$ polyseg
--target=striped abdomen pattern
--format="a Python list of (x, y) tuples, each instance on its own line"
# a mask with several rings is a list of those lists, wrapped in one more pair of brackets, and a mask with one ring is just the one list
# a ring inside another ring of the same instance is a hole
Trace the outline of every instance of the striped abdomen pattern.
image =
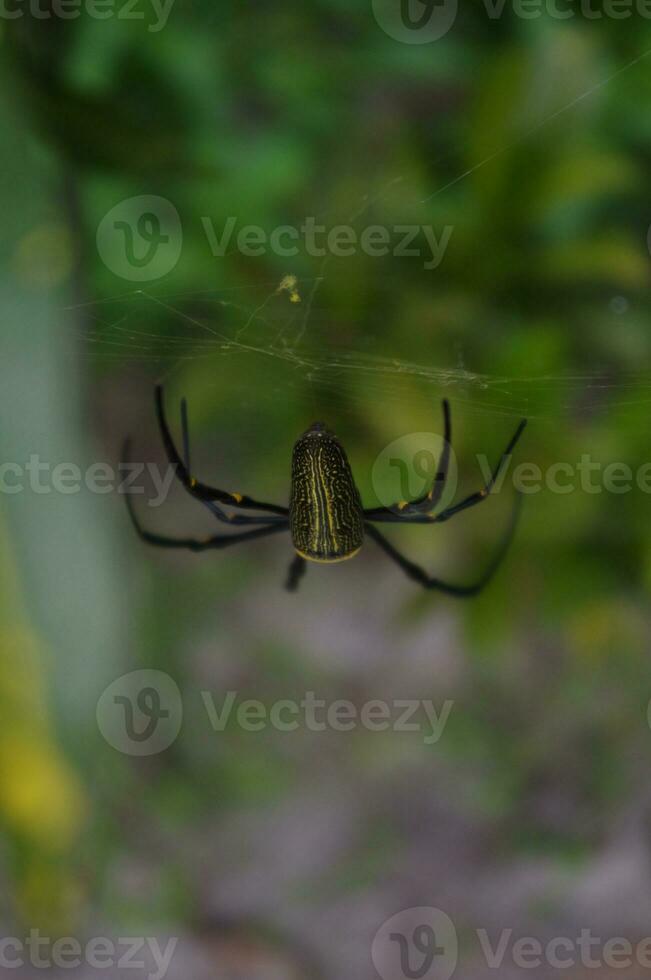
[(364, 530), (362, 505), (345, 452), (336, 438), (321, 429), (313, 427), (298, 440), (293, 449), (290, 510), (290, 526), (293, 543), (297, 552), (307, 559), (322, 562), (333, 562), (352, 557), (362, 545)]

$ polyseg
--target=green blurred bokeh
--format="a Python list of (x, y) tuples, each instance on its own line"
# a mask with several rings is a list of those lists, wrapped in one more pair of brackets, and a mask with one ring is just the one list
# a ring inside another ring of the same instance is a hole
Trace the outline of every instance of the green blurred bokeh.
[[(522, 414), (531, 419), (518, 456), (545, 469), (582, 458), (639, 468), (648, 461), (650, 327), (648, 174), (651, 161), (651, 27), (644, 18), (520, 18), (508, 7), (494, 20), (480, 3), (467, 4), (446, 36), (432, 44), (403, 44), (381, 30), (369, 3), (186, 4), (178, 0), (161, 30), (148, 8), (144, 20), (22, 17), (0, 22), (0, 113), (3, 137), (1, 431), (3, 460), (117, 464), (124, 434), (134, 435), (138, 460), (164, 462), (153, 413), (152, 384), (164, 378), (170, 407), (189, 397), (194, 467), (208, 481), (282, 503), (287, 501), (291, 444), (313, 419), (323, 418), (344, 442), (366, 504), (378, 503), (371, 473), (379, 451), (406, 433), (441, 431), (440, 399), (450, 398), (461, 493), (479, 486), (478, 453), (496, 459)], [(475, 870), (544, 864), (575, 883), (605, 854), (623, 814), (646, 811), (650, 545), (648, 492), (590, 493), (578, 486), (570, 493), (532, 493), (506, 564), (481, 598), (463, 604), (419, 590), (369, 544), (350, 565), (311, 568), (297, 596), (281, 591), (290, 549), (286, 538), (207, 557), (149, 552), (134, 538), (120, 495), (11, 493), (1, 495), (0, 802), (3, 920), (81, 935), (93, 923), (199, 936), (203, 923), (230, 913), (258, 938), (279, 922), (219, 895), (224, 829), (241, 819), (242, 862), (254, 860), (246, 822), (250, 814), (290, 814), (325, 785), (348, 829), (330, 872), (308, 869), (268, 881), (260, 858), (261, 890), (272, 889), (280, 908), (328, 909), (371, 888), (406, 904), (437, 905), (426, 862), (405, 893), (401, 876), (415, 839), (434, 847), (438, 806), (475, 841)], [(356, 732), (331, 738), (209, 730), (198, 693), (207, 689), (271, 701), (313, 689), (335, 698), (414, 697), (456, 701), (445, 737), (429, 748), (416, 736)], [(427, 270), (421, 256), (244, 255), (233, 242), (222, 257), (212, 254), (205, 226), (299, 226), (309, 217), (326, 225), (452, 228), (442, 263)], [(122, 756), (103, 741), (94, 718), (98, 697), (114, 678), (142, 667), (167, 671), (183, 690), (186, 715), (181, 736), (165, 754), (142, 760)], [(183, 227), (178, 264), (160, 278), (132, 282), (101, 261), (96, 234), (105, 215), (126, 200), (152, 194), (173, 203)], [(495, 545), (512, 499), (506, 492), (444, 527), (390, 530), (391, 540), (433, 572), (458, 582), (472, 577)], [(141, 509), (147, 524), (169, 534), (206, 533), (211, 518), (178, 490), (161, 509)], [(532, 921), (566, 921), (556, 879), (529, 895)], [(310, 947), (310, 925), (298, 916), (296, 930)], [(278, 286), (296, 275), (298, 298)], [(373, 804), (360, 815), (355, 789)]]

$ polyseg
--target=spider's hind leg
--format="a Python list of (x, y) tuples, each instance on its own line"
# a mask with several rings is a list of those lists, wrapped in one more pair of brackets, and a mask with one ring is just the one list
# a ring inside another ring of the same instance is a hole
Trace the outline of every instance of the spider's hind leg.
[(522, 494), (517, 491), (508, 527), (497, 550), (492, 559), (481, 575), (472, 585), (459, 585), (448, 583), (428, 574), (424, 569), (412, 562), (400, 552), (371, 524), (366, 524), (367, 533), (384, 550), (387, 555), (395, 561), (407, 576), (427, 589), (433, 589), (451, 595), (461, 597), (468, 597), (476, 595), (487, 585), (500, 566), (506, 555), (514, 535), (522, 501)]
[(288, 574), (285, 587), (288, 591), (293, 592), (297, 591), (300, 580), (306, 572), (306, 560), (298, 554), (296, 554), (288, 569)]

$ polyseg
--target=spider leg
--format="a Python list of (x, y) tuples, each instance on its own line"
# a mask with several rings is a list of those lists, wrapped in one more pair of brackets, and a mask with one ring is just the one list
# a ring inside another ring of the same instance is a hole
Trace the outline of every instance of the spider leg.
[[(198, 500), (219, 520), (225, 523), (236, 524), (271, 523), (276, 523), (284, 518), (275, 518), (251, 517), (228, 513), (221, 508), (213, 501), (198, 497)], [(191, 473), (190, 454), (190, 447), (187, 400), (184, 396), (181, 400), (181, 418), (183, 453), (183, 463), (187, 472)]]
[[(170, 463), (174, 466), (177, 477), (189, 493), (198, 499), (205, 501), (215, 501), (235, 507), (246, 509), (260, 510), (285, 517), (288, 513), (288, 508), (258, 501), (250, 497), (237, 493), (232, 493), (211, 487), (197, 480), (191, 476), (187, 465), (178, 453), (167, 422), (164, 406), (162, 385), (158, 384), (155, 390), (156, 411), (162, 438)], [(238, 524), (222, 512), (222, 518)]]
[(181, 398), (181, 420), (182, 428), (183, 450), (183, 461), (188, 472), (191, 472), (190, 450), (189, 437), (188, 410), (186, 397)]
[(428, 575), (426, 571), (402, 555), (378, 530), (370, 524), (366, 524), (366, 530), (371, 538), (399, 565), (409, 578), (414, 580), (427, 589), (437, 590), (449, 595), (460, 597), (469, 597), (478, 594), (488, 583), (495, 573), (505, 557), (513, 537), (519, 513), (521, 501), (521, 493), (516, 493), (516, 500), (509, 525), (501, 543), (495, 555), (479, 579), (471, 585), (459, 585), (447, 583), (435, 577)]
[(444, 442), (438, 468), (430, 490), (422, 496), (408, 504), (405, 509), (407, 513), (427, 513), (432, 511), (440, 500), (444, 490), (448, 472), (451, 448), (451, 421), (449, 401), (443, 398), (442, 404), (444, 420)]
[(413, 501), (401, 501), (388, 507), (367, 509), (363, 512), (367, 519), (374, 520), (385, 515), (396, 516), (396, 511), (400, 511), (400, 516), (414, 514), (429, 513), (435, 508), (442, 496), (448, 472), (451, 447), (451, 421), (449, 401), (443, 398), (442, 404), (444, 420), (444, 443), (437, 471), (429, 491)]
[[(286, 518), (278, 516), (249, 516), (237, 514), (228, 514), (212, 502), (198, 498), (219, 520), (232, 525), (280, 525), (286, 523)], [(129, 466), (131, 459), (131, 441), (128, 437), (124, 442), (121, 456), (123, 464)], [(127, 492), (127, 498), (131, 495)]]
[(300, 580), (305, 573), (307, 562), (302, 556), (296, 554), (288, 569), (288, 576), (284, 587), (289, 591), (292, 592), (297, 591)]
[(203, 540), (191, 538), (172, 538), (150, 532), (143, 528), (136, 515), (130, 495), (126, 494), (126, 500), (128, 512), (133, 526), (141, 540), (153, 546), (174, 549), (185, 549), (197, 552), (208, 550), (225, 548), (243, 541), (267, 536), (288, 529), (288, 523), (262, 526), (251, 530), (231, 535), (216, 535)]
[(501, 455), (486, 484), (482, 489), (471, 494), (458, 503), (451, 506), (442, 511), (438, 515), (424, 514), (411, 514), (407, 511), (399, 514), (392, 512), (390, 508), (381, 508), (365, 511), (366, 520), (388, 523), (438, 523), (446, 521), (456, 514), (461, 512), (480, 503), (488, 497), (505, 463), (510, 456), (527, 424), (527, 419), (522, 419), (509, 443)]

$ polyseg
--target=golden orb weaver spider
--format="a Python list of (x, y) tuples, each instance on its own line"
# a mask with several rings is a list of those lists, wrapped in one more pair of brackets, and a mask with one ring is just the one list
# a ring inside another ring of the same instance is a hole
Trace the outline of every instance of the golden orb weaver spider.
[[(129, 514), (135, 530), (143, 541), (154, 546), (202, 551), (217, 549), (287, 531), (291, 534), (295, 556), (289, 567), (286, 589), (294, 591), (305, 571), (307, 562), (330, 563), (343, 561), (358, 554), (367, 533), (408, 576), (424, 587), (460, 597), (474, 596), (487, 584), (504, 558), (514, 532), (520, 497), (518, 492), (509, 526), (494, 557), (478, 580), (470, 585), (454, 585), (431, 576), (404, 556), (374, 527), (374, 523), (441, 523), (485, 500), (488, 496), (526, 426), (523, 418), (483, 488), (436, 514), (431, 514), (442, 498), (449, 465), (451, 438), (450, 403), (443, 399), (444, 445), (432, 485), (426, 493), (412, 501), (401, 501), (390, 507), (363, 508), (345, 451), (335, 436), (328, 432), (322, 423), (315, 423), (295, 442), (292, 458), (290, 506), (286, 507), (258, 501), (246, 495), (224, 491), (204, 484), (191, 475), (186, 399), (181, 402), (183, 457), (177, 450), (165, 414), (162, 385), (157, 385), (155, 395), (157, 417), (166, 453), (178, 479), (187, 491), (209, 509), (219, 521), (236, 526), (247, 525), (253, 529), (230, 535), (216, 535), (203, 540), (191, 538), (170, 538), (147, 531), (139, 523), (129, 493), (126, 498)], [(254, 516), (223, 511), (223, 505), (240, 510), (258, 511), (270, 516)], [(130, 439), (124, 446), (124, 460), (129, 460)]]

